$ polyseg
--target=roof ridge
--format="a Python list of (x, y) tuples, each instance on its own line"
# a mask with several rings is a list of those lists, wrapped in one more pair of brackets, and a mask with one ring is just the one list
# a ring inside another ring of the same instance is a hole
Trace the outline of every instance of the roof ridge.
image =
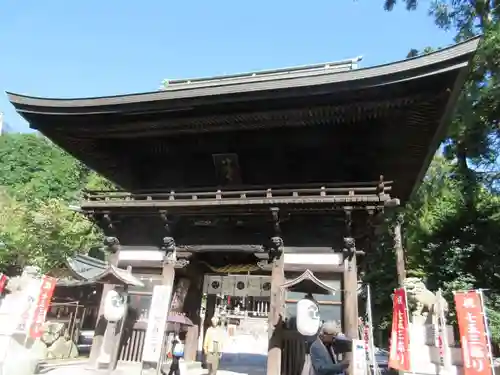
[(73, 259), (92, 266), (101, 267), (107, 267), (108, 263), (105, 261), (92, 257), (88, 255), (81, 254), (77, 254)]
[(358, 57), (336, 61), (331, 62), (311, 64), (271, 69), (267, 69), (231, 74), (225, 74), (208, 77), (197, 77), (185, 79), (165, 79), (162, 81), (163, 87), (160, 89), (164, 89), (171, 85), (196, 83), (235, 79), (241, 79), (250, 78), (258, 76), (268, 76), (286, 74), (291, 72), (295, 73), (303, 71), (306, 72), (323, 69), (327, 70), (331, 68), (337, 68), (347, 66), (348, 70), (357, 69), (357, 63), (362, 60), (363, 56), (358, 56)]

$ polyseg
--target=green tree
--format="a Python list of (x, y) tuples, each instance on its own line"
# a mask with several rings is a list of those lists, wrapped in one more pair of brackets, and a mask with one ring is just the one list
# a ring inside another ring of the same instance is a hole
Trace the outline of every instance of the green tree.
[(37, 265), (45, 271), (58, 266), (69, 256), (77, 252), (85, 252), (93, 246), (101, 243), (99, 230), (95, 227), (83, 215), (70, 211), (69, 204), (75, 204), (81, 196), (81, 190), (86, 186), (99, 189), (110, 189), (113, 185), (84, 166), (75, 159), (42, 136), (35, 134), (7, 134), (0, 137), (0, 157), (2, 161), (0, 165), (0, 269), (13, 274), (25, 265)]
[(87, 169), (72, 157), (54, 145), (44, 137), (36, 134), (7, 134), (0, 137), (0, 185), (6, 188), (10, 194), (19, 199), (27, 202), (37, 199), (55, 198), (69, 200), (74, 199), (73, 195), (81, 188), (89, 173)]
[[(430, 4), (429, 12), (438, 27), (456, 32), (455, 41), (459, 42), (477, 35), (483, 35), (483, 39), (478, 50), (466, 87), (460, 99), (454, 120), (450, 128), (445, 146), (445, 154), (448, 158), (457, 160), (456, 167), (460, 169), (460, 174), (464, 179), (464, 189), (468, 190), (469, 207), (471, 207), (476, 196), (476, 180), (478, 176), (474, 170), (478, 166), (485, 167), (497, 167), (497, 160), (499, 156), (499, 149), (500, 87), (499, 83), (500, 71), (500, 25), (499, 21), (500, 5), (490, 1), (480, 0), (436, 0)], [(411, 10), (417, 8), (418, 0), (404, 0), (406, 7)], [(387, 10), (392, 10), (396, 4), (396, 0), (385, 0), (384, 5)], [(412, 50), (410, 54), (415, 55), (416, 51)]]
[[(407, 252), (407, 268), (425, 277), (429, 289), (442, 288), (445, 296), (451, 301), (453, 290), (480, 288), (487, 288), (487, 302), (492, 334), (495, 341), (500, 343), (500, 299), (499, 276), (494, 267), (500, 256), (499, 237), (500, 230), (499, 211), (498, 178), (500, 94), (499, 78), (500, 60), (500, 28), (499, 19), (500, 5), (495, 2), (471, 0), (436, 0), (430, 4), (429, 12), (438, 27), (456, 31), (455, 41), (459, 42), (476, 35), (483, 34), (483, 39), (474, 61), (474, 65), (458, 104), (456, 113), (444, 144), (444, 156), (435, 159), (423, 183), (415, 197), (404, 209), (406, 217), (406, 230), (405, 245)], [(408, 10), (413, 10), (419, 5), (417, 0), (402, 0)], [(385, 10), (392, 10), (397, 0), (384, 0)], [(418, 56), (419, 51), (411, 50), (407, 57)], [(379, 253), (391, 251), (385, 246), (380, 246)], [(428, 48), (420, 53), (429, 53), (433, 48)], [(385, 309), (390, 315), (390, 306)]]
[(112, 191), (119, 190), (119, 188), (113, 183), (97, 173), (93, 171), (89, 173), (85, 186), (85, 190), (93, 190)]
[(10, 197), (4, 192), (0, 197), (0, 268), (11, 274), (27, 265), (36, 265), (45, 272), (61, 265), (67, 257), (80, 252), (87, 252), (89, 248), (101, 242), (100, 237), (100, 232), (91, 222), (81, 215), (70, 210), (65, 202), (55, 199), (49, 199), (33, 203), (30, 207)]

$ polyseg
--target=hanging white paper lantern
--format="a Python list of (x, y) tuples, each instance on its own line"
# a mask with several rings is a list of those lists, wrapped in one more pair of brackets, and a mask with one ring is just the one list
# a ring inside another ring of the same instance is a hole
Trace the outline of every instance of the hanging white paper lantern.
[(106, 295), (104, 303), (104, 318), (110, 322), (116, 322), (123, 318), (126, 310), (126, 300), (125, 296), (115, 290), (110, 290)]
[(296, 319), (297, 329), (302, 335), (307, 336), (312, 336), (317, 334), (319, 330), (321, 323), (318, 305), (311, 299), (306, 298), (301, 300), (297, 304), (297, 308)]

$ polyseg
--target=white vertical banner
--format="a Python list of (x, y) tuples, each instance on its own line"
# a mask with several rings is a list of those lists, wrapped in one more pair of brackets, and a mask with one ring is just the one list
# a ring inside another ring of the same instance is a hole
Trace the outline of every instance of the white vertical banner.
[(148, 318), (148, 323), (145, 336), (143, 349), (142, 362), (160, 363), (162, 347), (167, 321), (170, 305), (172, 291), (172, 287), (169, 285), (154, 285), (152, 300)]
[(367, 375), (367, 365), (366, 356), (367, 358), (364, 340), (354, 339), (352, 341), (352, 355), (353, 353), (352, 360), (352, 375)]
[(25, 295), (23, 297), (24, 307), (23, 311), (19, 319), (16, 329), (15, 329), (17, 333), (28, 334), (29, 330), (34, 318), (36, 309), (36, 303), (40, 294), (42, 281), (41, 279), (32, 279), (28, 281), (28, 285), (22, 293)]

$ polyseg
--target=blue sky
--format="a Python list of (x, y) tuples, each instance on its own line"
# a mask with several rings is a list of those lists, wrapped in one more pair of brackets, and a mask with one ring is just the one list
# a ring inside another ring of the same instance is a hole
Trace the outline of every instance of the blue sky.
[(244, 1), (214, 0), (210, 1), (192, 0), (171, 1), (167, 0), (87, 0), (83, 1), (57, 0), (1, 0), (0, 9), (0, 108), (11, 127), (24, 132), (29, 127), (15, 112), (7, 100), (4, 91), (46, 97), (74, 97), (97, 96), (156, 90), (164, 78), (172, 79), (251, 71), (333, 61), (362, 55), (361, 68), (402, 59), (411, 48), (449, 45), (452, 41), (452, 35), (438, 29), (426, 12), (430, 1), (420, 0), (420, 10), (408, 13), (401, 4), (391, 13), (383, 11), (383, 0), (262, 0)]

